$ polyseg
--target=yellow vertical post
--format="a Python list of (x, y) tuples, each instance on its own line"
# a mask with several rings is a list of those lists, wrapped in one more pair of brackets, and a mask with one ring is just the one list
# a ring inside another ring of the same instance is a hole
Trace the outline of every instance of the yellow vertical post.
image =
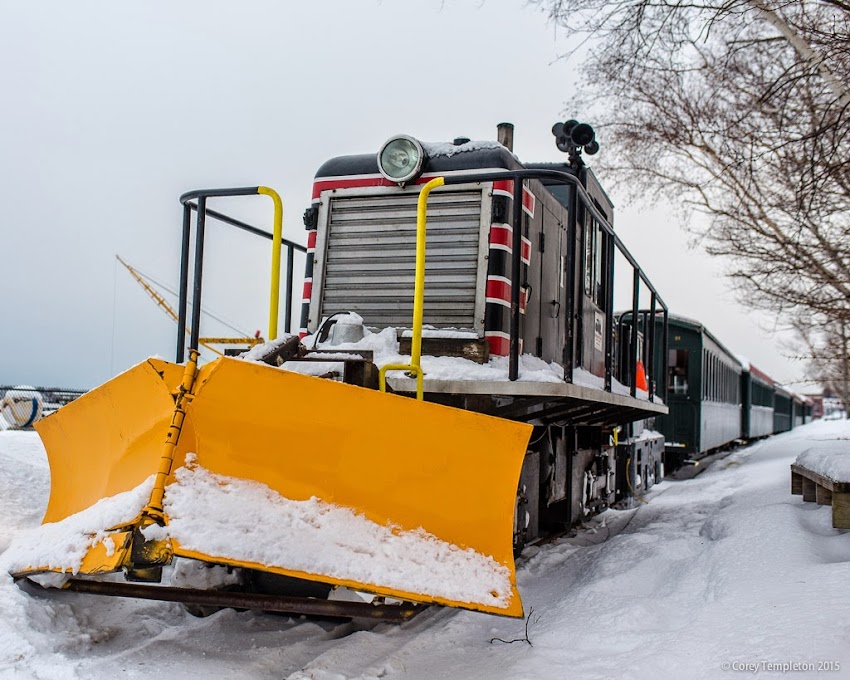
[(273, 340), (277, 338), (279, 307), (280, 285), (281, 251), (283, 208), (281, 198), (276, 191), (268, 187), (260, 186), (257, 190), (258, 194), (267, 195), (271, 197), (274, 203), (274, 222), (272, 252), (270, 301), (268, 340)]
[(174, 454), (179, 440), (186, 414), (186, 408), (188, 404), (188, 397), (192, 392), (197, 374), (198, 350), (193, 348), (185, 367), (181, 382), (177, 389), (174, 410), (171, 424), (167, 433), (163, 451), (153, 487), (148, 503), (141, 514), (157, 522), (163, 522), (163, 503), (165, 484), (172, 470)]
[(426, 240), (426, 222), (427, 200), (428, 196), (433, 189), (444, 185), (444, 177), (438, 177), (431, 180), (424, 185), (419, 195), (417, 207), (417, 227), (416, 258), (413, 321), (413, 333), (411, 363), (418, 368), (420, 364), (421, 353), (425, 278)]
[(390, 370), (406, 370), (415, 375), (417, 382), (417, 400), (424, 400), (423, 372), (420, 364), (421, 354), (424, 299), (426, 244), (426, 226), (427, 198), (431, 191), (436, 188), (445, 185), (444, 177), (436, 177), (425, 184), (421, 189), (417, 205), (417, 231), (415, 277), (411, 353), (411, 359), (410, 364), (388, 364), (382, 367), (379, 372), (379, 385), (381, 391), (386, 391), (386, 372)]

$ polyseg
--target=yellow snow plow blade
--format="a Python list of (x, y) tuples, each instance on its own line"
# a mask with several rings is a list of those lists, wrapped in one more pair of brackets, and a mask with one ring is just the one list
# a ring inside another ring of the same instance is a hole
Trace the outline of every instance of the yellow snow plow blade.
[(43, 523), (56, 522), (89, 507), (101, 499), (134, 488), (155, 472), (174, 407), (171, 391), (179, 382), (184, 367), (151, 358), (70, 403), (55, 413), (37, 423), (37, 430), (47, 450), (51, 473), (51, 492)]
[[(169, 554), (310, 579), (416, 602), (432, 602), (512, 616), (523, 616), (515, 581), (512, 536), (516, 490), (531, 426), (294, 373), (238, 359), (220, 358), (200, 369), (191, 392), (163, 503), (165, 526), (145, 534), (145, 546), (156, 543)], [(141, 487), (157, 470), (174, 405), (171, 389), (178, 384), (184, 367), (150, 359), (62, 409), (39, 424), (51, 465), (52, 487), (45, 522), (57, 522), (86, 509), (99, 500)], [(133, 527), (124, 523), (102, 528), (81, 561), (71, 569), (46, 558), (17, 571), (16, 576), (45, 570), (97, 573), (131, 566)]]

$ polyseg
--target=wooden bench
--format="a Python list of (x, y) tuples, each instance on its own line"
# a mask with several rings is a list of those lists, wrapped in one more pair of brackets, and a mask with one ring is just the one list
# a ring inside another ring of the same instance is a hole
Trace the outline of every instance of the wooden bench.
[(833, 527), (840, 529), (850, 529), (850, 482), (844, 481), (838, 481), (824, 476), (795, 463), (791, 465), (791, 493), (795, 495), (802, 495), (804, 502), (815, 502), (819, 505), (832, 505)]

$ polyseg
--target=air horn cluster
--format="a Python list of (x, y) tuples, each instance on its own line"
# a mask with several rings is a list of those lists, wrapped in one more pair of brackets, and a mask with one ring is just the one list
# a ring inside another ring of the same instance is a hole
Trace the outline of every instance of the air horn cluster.
[(599, 150), (599, 144), (595, 139), (595, 133), (592, 127), (586, 123), (581, 123), (573, 119), (562, 122), (557, 122), (551, 130), (556, 139), (556, 145), (559, 150), (569, 154), (571, 162), (581, 164), (581, 156), (582, 150), (588, 155), (595, 155)]

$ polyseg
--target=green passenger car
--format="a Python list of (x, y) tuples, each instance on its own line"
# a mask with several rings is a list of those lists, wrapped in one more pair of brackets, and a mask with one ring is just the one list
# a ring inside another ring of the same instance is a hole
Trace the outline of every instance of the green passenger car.
[(665, 471), (671, 472), (690, 460), (696, 459), (708, 452), (726, 446), (742, 436), (741, 377), (743, 367), (740, 361), (728, 350), (699, 322), (671, 316), (668, 322), (667, 402), (669, 414), (657, 419), (657, 424), (665, 439)]

